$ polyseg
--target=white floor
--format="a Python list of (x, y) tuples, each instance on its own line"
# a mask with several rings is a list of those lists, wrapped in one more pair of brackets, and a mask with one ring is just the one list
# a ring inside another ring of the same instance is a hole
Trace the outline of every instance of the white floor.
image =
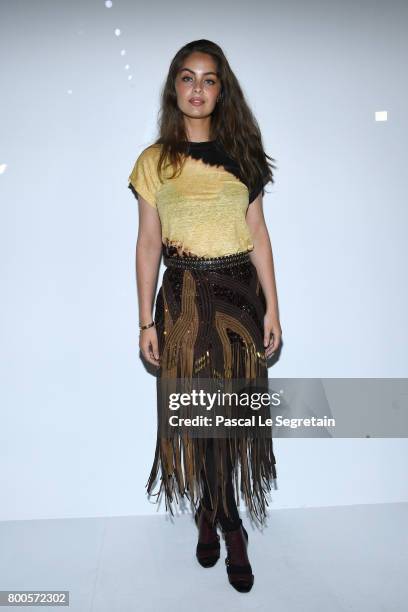
[[(249, 594), (237, 593), (227, 582), (224, 560), (225, 552), (223, 539), (221, 557), (215, 568), (203, 569), (194, 557), (197, 531), (190, 515), (177, 517), (173, 522), (163, 517), (140, 517), (4, 522), (0, 524), (0, 590), (70, 590), (70, 610), (77, 612), (115, 612), (142, 611), (190, 612), (227, 610), (232, 604), (235, 610), (250, 610), (281, 612), (378, 612), (407, 611), (408, 591), (408, 504), (382, 504), (310, 509), (272, 510), (268, 526), (263, 533), (252, 529), (244, 517), (249, 536), (249, 554), (255, 577), (255, 585)], [(8, 606), (3, 610), (22, 609)]]

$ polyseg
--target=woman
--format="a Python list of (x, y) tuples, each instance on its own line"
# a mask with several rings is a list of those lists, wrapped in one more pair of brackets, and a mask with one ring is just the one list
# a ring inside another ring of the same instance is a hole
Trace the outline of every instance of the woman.
[[(158, 375), (158, 424), (163, 425), (169, 381), (184, 381), (185, 388), (198, 381), (267, 381), (267, 360), (280, 345), (281, 335), (272, 251), (262, 209), (264, 186), (273, 179), (271, 167), (263, 150), (260, 131), (226, 58), (219, 46), (207, 40), (197, 40), (182, 47), (172, 61), (162, 95), (160, 137), (139, 155), (129, 177), (129, 186), (139, 200), (139, 227), (136, 252), (136, 264), (139, 305), (140, 349), (145, 360), (157, 367)], [(243, 493), (250, 517), (263, 523), (266, 518), (266, 494), (277, 475), (271, 435), (243, 430), (230, 436), (203, 435), (198, 437), (176, 428), (171, 434), (159, 426), (155, 456), (147, 487), (150, 495), (160, 470), (161, 483), (157, 496), (165, 495), (166, 507), (172, 511), (172, 502), (178, 495), (190, 499), (198, 529), (197, 560), (205, 567), (213, 566), (220, 557), (218, 525), (222, 530), (227, 550), (227, 573), (230, 584), (242, 593), (252, 589), (254, 578), (247, 551), (248, 535), (238, 511), (239, 490)], [(156, 281), (162, 254), (167, 267), (155, 303), (154, 320), (152, 314)]]

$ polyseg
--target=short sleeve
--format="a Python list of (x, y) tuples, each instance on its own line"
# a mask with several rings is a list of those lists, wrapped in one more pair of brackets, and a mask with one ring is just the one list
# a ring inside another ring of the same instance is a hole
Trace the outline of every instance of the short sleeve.
[(268, 181), (264, 176), (264, 178), (259, 180), (255, 188), (252, 189), (249, 194), (249, 204), (251, 204), (258, 196), (261, 192), (263, 197), (264, 193), (264, 188)]
[(158, 162), (157, 150), (152, 146), (143, 150), (137, 159), (129, 176), (128, 180), (133, 189), (152, 206), (157, 208), (156, 195), (160, 183), (157, 171), (157, 160)]

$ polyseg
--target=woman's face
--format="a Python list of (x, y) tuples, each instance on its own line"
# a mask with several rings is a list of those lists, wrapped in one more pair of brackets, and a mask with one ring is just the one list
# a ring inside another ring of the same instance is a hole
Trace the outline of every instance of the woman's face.
[(217, 74), (217, 66), (215, 61), (212, 56), (205, 53), (197, 52), (193, 52), (184, 61), (176, 77), (175, 86), (178, 106), (183, 113), (189, 117), (194, 118), (203, 118), (209, 116), (213, 111), (221, 90), (221, 82)]

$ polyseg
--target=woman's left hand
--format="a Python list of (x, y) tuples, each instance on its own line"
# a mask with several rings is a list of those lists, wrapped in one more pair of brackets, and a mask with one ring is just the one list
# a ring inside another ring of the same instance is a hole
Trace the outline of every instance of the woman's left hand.
[(280, 344), (281, 340), (282, 332), (279, 320), (272, 314), (266, 313), (264, 319), (264, 340), (265, 354), (267, 359), (276, 351)]

